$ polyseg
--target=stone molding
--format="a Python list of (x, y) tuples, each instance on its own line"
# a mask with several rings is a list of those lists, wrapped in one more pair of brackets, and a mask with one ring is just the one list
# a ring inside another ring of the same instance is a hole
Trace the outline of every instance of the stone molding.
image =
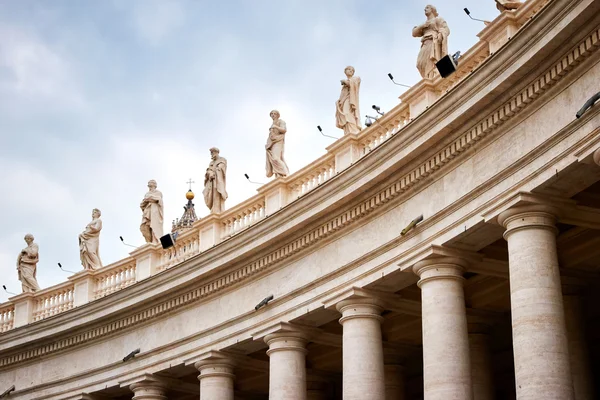
[(198, 288), (134, 314), (107, 324), (48, 343), (0, 359), (0, 369), (88, 342), (159, 317), (167, 313), (215, 294), (256, 274), (271, 268), (275, 265), (324, 239), (338, 231), (361, 219), (392, 200), (398, 198), (408, 190), (438, 171), (452, 160), (494, 132), (509, 119), (513, 117), (529, 105), (538, 97), (553, 86), (584, 59), (597, 50), (600, 45), (600, 26), (575, 46), (550, 68), (527, 85), (513, 97), (486, 117), (478, 121), (475, 125), (428, 159), (405, 174), (394, 183), (357, 205), (353, 206), (304, 235), (257, 260), (223, 276), (207, 283)]

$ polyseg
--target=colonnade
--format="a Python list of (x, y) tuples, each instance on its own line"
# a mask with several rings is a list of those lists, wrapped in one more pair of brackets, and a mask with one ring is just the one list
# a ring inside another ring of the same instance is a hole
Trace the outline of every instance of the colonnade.
[[(499, 215), (498, 222), (506, 228), (504, 237), (508, 243), (511, 310), (516, 393), (519, 400), (539, 399), (592, 400), (591, 379), (587, 362), (579, 300), (570, 293), (564, 301), (556, 245), (556, 223), (558, 210), (546, 205), (528, 205), (509, 209)], [(468, 260), (458, 257), (439, 257), (418, 261), (412, 269), (420, 277), (417, 285), (421, 288), (424, 400), (492, 400), (494, 396), (488, 335), (486, 327), (468, 325), (463, 286), (463, 274), (468, 266)], [(403, 368), (398, 365), (385, 365), (381, 327), (386, 302), (368, 290), (341, 299), (336, 298), (334, 306), (341, 315), (339, 321), (343, 328), (343, 400), (404, 400)], [(285, 329), (264, 336), (269, 358), (269, 400), (306, 400), (327, 398), (321, 390), (307, 390), (306, 357), (310, 333), (287, 323)], [(235, 362), (222, 353), (194, 364), (200, 372), (200, 400), (234, 400)], [(166, 400), (166, 388), (154, 382), (131, 384), (135, 400)], [(570, 317), (565, 319), (565, 306)]]

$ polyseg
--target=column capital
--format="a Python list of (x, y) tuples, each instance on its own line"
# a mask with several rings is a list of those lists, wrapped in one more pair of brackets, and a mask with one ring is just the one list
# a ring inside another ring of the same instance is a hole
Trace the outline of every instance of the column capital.
[(468, 265), (468, 261), (462, 258), (454, 257), (439, 257), (422, 260), (418, 262), (413, 266), (413, 271), (421, 278), (417, 284), (420, 288), (425, 283), (429, 281), (441, 279), (452, 279), (461, 281), (464, 281), (463, 274), (466, 270)]
[(227, 354), (217, 351), (210, 351), (200, 356), (200, 359), (194, 363), (194, 367), (200, 372), (199, 380), (208, 376), (229, 376), (233, 377), (233, 369), (237, 364), (235, 360)]
[[(157, 377), (150, 374), (144, 374), (136, 379), (136, 381), (128, 385), (130, 390), (134, 392), (133, 400), (167, 400), (166, 393), (169, 386), (167, 382)], [(125, 386), (122, 383), (121, 386)]]
[(300, 331), (282, 331), (280, 332), (272, 333), (265, 336), (264, 340), (269, 347), (266, 353), (269, 356), (275, 352), (280, 351), (297, 351), (305, 354), (308, 352), (306, 346), (309, 340), (309, 336), (305, 333)]
[(540, 204), (526, 205), (513, 207), (500, 213), (498, 217), (498, 223), (506, 228), (504, 235), (505, 240), (511, 234), (516, 231), (529, 228), (536, 228), (547, 229), (557, 233), (556, 222), (561, 213), (559, 208), (552, 205)]

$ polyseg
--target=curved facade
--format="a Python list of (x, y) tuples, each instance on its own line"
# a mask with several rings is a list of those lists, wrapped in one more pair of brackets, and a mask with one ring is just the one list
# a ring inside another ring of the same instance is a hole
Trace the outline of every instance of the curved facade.
[[(14, 384), (10, 399), (335, 399), (356, 400), (427, 399), (594, 399), (594, 377), (600, 373), (599, 327), (595, 308), (600, 276), (600, 106), (593, 106), (577, 119), (574, 114), (600, 87), (600, 2), (591, 0), (529, 0), (516, 11), (505, 11), (483, 30), (479, 42), (462, 57), (458, 71), (447, 79), (423, 80), (403, 95), (401, 104), (358, 135), (347, 135), (330, 146), (327, 154), (302, 170), (261, 187), (258, 195), (228, 211), (199, 220), (167, 251), (152, 243), (134, 250), (131, 257), (97, 271), (79, 272), (62, 285), (15, 297), (0, 306), (0, 393)], [(399, 232), (421, 214), (424, 220), (403, 236)], [(255, 306), (273, 294), (273, 299), (256, 310)]]

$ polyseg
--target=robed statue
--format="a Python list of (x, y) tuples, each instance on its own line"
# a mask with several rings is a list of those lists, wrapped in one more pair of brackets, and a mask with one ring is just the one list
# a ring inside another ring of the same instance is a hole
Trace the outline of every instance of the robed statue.
[(427, 17), (427, 21), (421, 25), (414, 27), (412, 33), (413, 37), (421, 37), (421, 47), (417, 61), (417, 68), (423, 78), (432, 78), (435, 76), (436, 68), (435, 64), (442, 58), (448, 54), (448, 38), (450, 31), (445, 20), (439, 16), (436, 8), (430, 4), (425, 7), (425, 14)]
[(92, 210), (92, 221), (88, 223), (84, 231), (79, 236), (80, 257), (82, 265), (85, 270), (93, 270), (102, 268), (102, 264), (99, 253), (99, 242), (100, 232), (102, 228), (102, 221), (100, 220), (101, 212), (97, 209)]
[(32, 234), (28, 234), (23, 238), (28, 245), (19, 254), (17, 261), (18, 278), (22, 284), (22, 289), (23, 293), (30, 292), (34, 292), (40, 289), (40, 288), (37, 282), (36, 275), (37, 264), (39, 260), (39, 250), (38, 245), (34, 243), (34, 238)]
[(285, 135), (287, 131), (286, 124), (280, 117), (280, 113), (276, 110), (271, 110), (270, 115), (273, 121), (269, 131), (269, 136), (265, 146), (266, 152), (266, 176), (269, 177), (275, 175), (276, 178), (283, 177), (289, 175), (289, 170), (284, 158), (284, 153)]
[(342, 87), (339, 99), (336, 102), (336, 126), (339, 128), (344, 130), (344, 134), (356, 134), (360, 132), (362, 128), (360, 120), (359, 99), (359, 92), (361, 80), (359, 76), (354, 76), (356, 70), (351, 66), (347, 66), (344, 71), (347, 79), (340, 80)]
[(226, 190), (226, 180), (227, 160), (219, 155), (219, 149), (214, 147), (210, 149), (211, 157), (211, 161), (207, 169), (205, 174), (203, 195), (204, 197), (205, 203), (212, 213), (220, 213), (224, 211), (225, 207), (225, 201), (228, 196)]
[(155, 180), (150, 180), (148, 183), (148, 188), (149, 190), (145, 195), (140, 205), (140, 207), (143, 213), (140, 229), (147, 243), (159, 243), (160, 239), (163, 235), (163, 197), (161, 192), (157, 190), (157, 184)]

